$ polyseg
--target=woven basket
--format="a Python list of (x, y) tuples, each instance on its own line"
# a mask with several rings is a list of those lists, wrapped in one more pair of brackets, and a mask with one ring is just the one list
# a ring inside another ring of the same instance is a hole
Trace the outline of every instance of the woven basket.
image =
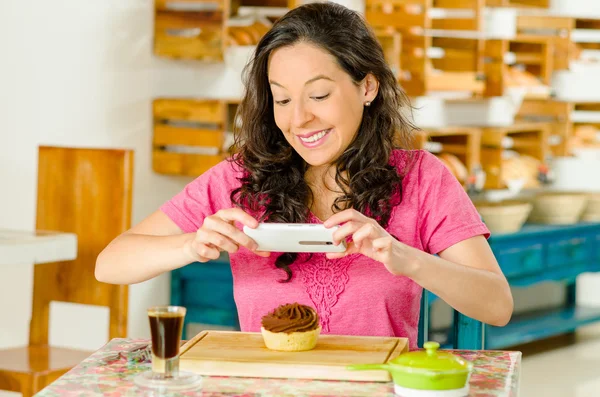
[(588, 196), (588, 203), (582, 215), (581, 220), (585, 222), (600, 222), (600, 193), (593, 193)]
[(511, 200), (496, 202), (476, 202), (474, 203), (479, 213), (482, 217), (491, 233), (513, 233), (520, 230), (528, 217), (533, 207), (531, 203), (525, 201)]
[(588, 194), (584, 193), (558, 192), (546, 192), (535, 195), (532, 200), (533, 208), (529, 217), (529, 222), (541, 224), (566, 225), (577, 223), (580, 219), (583, 212), (588, 202)]

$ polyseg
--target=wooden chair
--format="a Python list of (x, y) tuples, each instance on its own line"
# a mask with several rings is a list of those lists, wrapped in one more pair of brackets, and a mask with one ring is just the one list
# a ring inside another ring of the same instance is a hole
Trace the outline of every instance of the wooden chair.
[(109, 338), (126, 337), (127, 328), (128, 286), (102, 284), (95, 279), (94, 270), (97, 256), (112, 239), (130, 227), (133, 166), (133, 151), (125, 150), (39, 147), (37, 206), (37, 229), (77, 233), (78, 249), (77, 259), (73, 261), (35, 265), (34, 270), (33, 303), (28, 347), (0, 350), (0, 390), (20, 392), (26, 397), (34, 395), (88, 356), (91, 352), (51, 347), (48, 343), (50, 301), (68, 302), (109, 307), (110, 313)]
[[(453, 328), (450, 334), (451, 338), (450, 342), (451, 348), (456, 349), (481, 350), (485, 349), (485, 325), (481, 322), (468, 317), (453, 309)], [(424, 342), (428, 341), (429, 329), (429, 291), (423, 290), (421, 305), (421, 311), (419, 323), (418, 338), (418, 346), (422, 347)]]

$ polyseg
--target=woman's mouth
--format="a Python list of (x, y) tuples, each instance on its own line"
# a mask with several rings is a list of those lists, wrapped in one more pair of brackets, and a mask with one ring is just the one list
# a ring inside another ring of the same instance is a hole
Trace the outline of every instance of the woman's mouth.
[(313, 148), (319, 146), (325, 142), (327, 137), (332, 130), (333, 129), (328, 129), (324, 130), (318, 131), (305, 136), (298, 136), (301, 143), (306, 147)]

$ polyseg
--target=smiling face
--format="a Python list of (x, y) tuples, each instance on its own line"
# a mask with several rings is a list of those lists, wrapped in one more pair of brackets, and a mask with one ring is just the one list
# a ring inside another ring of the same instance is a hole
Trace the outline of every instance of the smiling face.
[(313, 45), (305, 43), (299, 43), (294, 45), (277, 49), (271, 55), (268, 67), (269, 82), (274, 102), (274, 118), (277, 126), (283, 133), (287, 141), (310, 166), (316, 167), (332, 164), (348, 147), (356, 135), (362, 119), (365, 103), (373, 100), (377, 93), (378, 84), (373, 76), (369, 75), (358, 84), (341, 68), (331, 54)]

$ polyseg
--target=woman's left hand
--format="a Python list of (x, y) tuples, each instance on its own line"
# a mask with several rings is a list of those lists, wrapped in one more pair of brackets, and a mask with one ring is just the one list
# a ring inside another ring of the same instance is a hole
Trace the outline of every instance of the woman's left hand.
[(326, 253), (328, 259), (340, 258), (357, 252), (382, 263), (393, 275), (408, 275), (413, 271), (416, 261), (415, 249), (400, 242), (393, 237), (373, 219), (368, 217), (353, 209), (348, 209), (333, 215), (324, 222), (324, 226), (329, 228), (341, 225), (333, 234), (334, 244), (338, 245), (348, 237), (352, 235), (352, 241), (348, 243), (346, 252), (340, 253)]

